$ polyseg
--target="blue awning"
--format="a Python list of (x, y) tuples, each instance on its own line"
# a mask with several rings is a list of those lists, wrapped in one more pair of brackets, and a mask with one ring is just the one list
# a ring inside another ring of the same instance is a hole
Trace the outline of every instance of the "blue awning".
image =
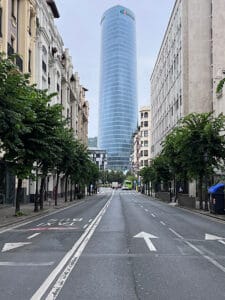
[(224, 183), (217, 183), (216, 185), (212, 186), (209, 188), (208, 189), (209, 194), (210, 193), (214, 193), (219, 189), (222, 187), (224, 187), (225, 185)]

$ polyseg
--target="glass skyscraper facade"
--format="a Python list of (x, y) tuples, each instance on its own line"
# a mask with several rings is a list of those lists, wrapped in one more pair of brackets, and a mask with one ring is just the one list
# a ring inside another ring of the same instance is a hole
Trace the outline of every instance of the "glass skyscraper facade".
[(136, 54), (136, 38), (135, 17), (131, 10), (119, 5), (107, 10), (103, 15), (101, 22), (102, 33), (101, 56), (99, 114), (99, 148), (107, 150), (108, 158), (108, 168), (114, 170), (120, 170), (124, 171), (129, 169), (129, 165), (132, 142), (132, 135), (137, 127), (137, 77)]

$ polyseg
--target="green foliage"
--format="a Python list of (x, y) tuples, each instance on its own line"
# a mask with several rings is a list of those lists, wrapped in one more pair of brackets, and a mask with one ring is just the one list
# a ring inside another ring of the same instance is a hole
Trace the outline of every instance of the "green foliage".
[[(4, 159), (8, 164), (21, 183), (23, 179), (27, 178), (32, 175), (32, 171), (35, 163), (42, 174), (43, 179), (50, 171), (56, 170), (58, 174), (63, 173), (68, 177), (70, 176), (73, 182), (85, 184), (97, 180), (99, 175), (95, 165), (90, 162), (86, 148), (81, 143), (74, 139), (73, 131), (66, 127), (66, 122), (62, 117), (62, 105), (50, 105), (50, 101), (54, 94), (48, 95), (47, 91), (38, 90), (35, 85), (30, 85), (29, 79), (29, 75), (20, 73), (11, 59), (6, 59), (0, 54), (0, 135), (1, 139), (0, 144), (0, 151), (4, 151)], [(19, 208), (18, 198), (17, 200), (17, 208)], [(19, 191), (16, 196), (19, 197)]]
[(219, 93), (223, 88), (223, 86), (225, 82), (225, 78), (221, 80), (217, 86), (216, 91), (216, 93)]

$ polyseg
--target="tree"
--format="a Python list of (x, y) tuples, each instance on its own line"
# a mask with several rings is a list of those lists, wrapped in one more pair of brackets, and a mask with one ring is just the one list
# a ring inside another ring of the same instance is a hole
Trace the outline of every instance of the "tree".
[[(203, 199), (202, 195), (203, 187), (203, 181), (207, 179), (210, 175), (214, 174), (216, 168), (220, 168), (224, 162), (225, 154), (225, 141), (223, 133), (225, 128), (224, 125), (225, 118), (222, 114), (214, 118), (212, 112), (208, 113), (199, 114), (195, 113), (190, 114), (182, 119), (177, 129), (165, 140), (163, 152), (166, 156), (170, 166), (173, 168), (174, 172), (178, 172), (179, 175), (183, 177), (185, 175), (189, 179), (196, 179), (198, 182), (198, 194), (200, 202), (200, 208), (203, 209)], [(179, 173), (179, 164), (181, 170)]]
[[(62, 105), (54, 105), (52, 106), (48, 105), (50, 100), (53, 95), (47, 95), (46, 91), (38, 91), (40, 95), (37, 99), (36, 105), (34, 109), (37, 116), (37, 119), (34, 127), (32, 131), (32, 137), (30, 141), (35, 149), (37, 155), (36, 159), (37, 167), (41, 172), (40, 199), (40, 209), (43, 209), (44, 192), (44, 188), (48, 172), (53, 171), (57, 162), (60, 158), (60, 153), (61, 149), (59, 141), (60, 139), (60, 131), (64, 127), (65, 123), (62, 119)], [(35, 199), (35, 211), (39, 210), (38, 209), (37, 204), (37, 199)]]
[(29, 148), (27, 150), (24, 140), (24, 136), (29, 135), (32, 130), (32, 124), (36, 121), (36, 116), (32, 106), (33, 102), (36, 97), (36, 92), (34, 87), (29, 84), (29, 75), (20, 73), (17, 68), (10, 59), (4, 59), (1, 55), (0, 60), (0, 126), (1, 148), (4, 152), (3, 158), (7, 163), (18, 179), (16, 198), (16, 213), (20, 212), (20, 200), (22, 188), (22, 180), (30, 176), (33, 167), (34, 159)]

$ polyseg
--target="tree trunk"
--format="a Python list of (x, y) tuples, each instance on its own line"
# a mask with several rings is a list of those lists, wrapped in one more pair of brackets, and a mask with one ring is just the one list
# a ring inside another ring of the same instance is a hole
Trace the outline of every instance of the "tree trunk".
[(18, 181), (17, 189), (16, 198), (15, 213), (16, 215), (19, 211), (20, 213), (20, 202), (21, 198), (22, 186), (22, 179), (19, 178)]
[(72, 189), (73, 185), (71, 180), (70, 189), (70, 202), (72, 202), (73, 198), (73, 196)]
[(198, 192), (199, 202), (199, 208), (202, 209), (203, 209), (203, 205), (202, 194), (203, 177), (201, 175), (199, 178)]
[(65, 181), (65, 202), (67, 202), (67, 196), (68, 182), (68, 176), (66, 176)]
[(76, 197), (76, 190), (77, 188), (75, 183), (74, 185), (74, 193), (73, 198), (75, 201)]
[(39, 208), (38, 210), (38, 173), (36, 169), (36, 189), (35, 193), (34, 206), (34, 212), (38, 212)]
[(54, 196), (55, 206), (57, 206), (58, 202), (57, 204), (58, 196), (58, 190), (59, 178), (59, 174), (57, 171), (56, 184), (56, 185), (54, 189)]
[(45, 178), (46, 178), (45, 176), (41, 178), (40, 193), (40, 210), (43, 210), (43, 207), (44, 193)]
[(205, 208), (204, 206), (205, 211), (208, 211), (209, 210), (208, 203), (208, 193), (207, 189), (208, 181), (206, 175), (205, 177), (205, 185), (204, 189), (205, 199)]
[(47, 197), (48, 187), (48, 177), (46, 177), (44, 188), (44, 201), (47, 201)]

